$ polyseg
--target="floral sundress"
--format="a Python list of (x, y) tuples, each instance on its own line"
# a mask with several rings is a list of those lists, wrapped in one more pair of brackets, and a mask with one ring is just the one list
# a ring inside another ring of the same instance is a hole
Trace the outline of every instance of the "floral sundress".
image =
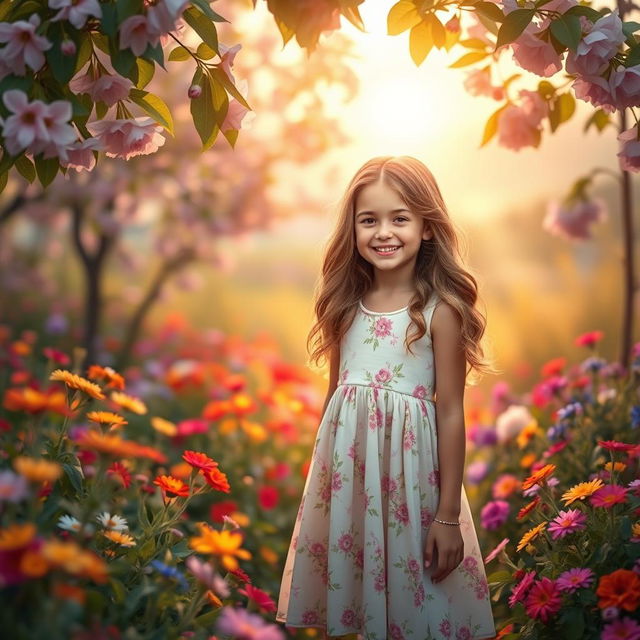
[(427, 534), (439, 504), (439, 478), (434, 383), (434, 362), (430, 330), (431, 318), (439, 299), (435, 293), (424, 308), (427, 333), (411, 346), (415, 356), (406, 351), (403, 342), (410, 319), (407, 308), (385, 313), (368, 311), (360, 300), (354, 320), (342, 342), (338, 385), (320, 422), (282, 576), (276, 619), (290, 627), (318, 627), (331, 636), (359, 633), (367, 640), (462, 640), (494, 637), (496, 633), (482, 557), (464, 486), (461, 491), (460, 529), (464, 543), (464, 560), (438, 585), (430, 581), (436, 563), (425, 569), (424, 556)]

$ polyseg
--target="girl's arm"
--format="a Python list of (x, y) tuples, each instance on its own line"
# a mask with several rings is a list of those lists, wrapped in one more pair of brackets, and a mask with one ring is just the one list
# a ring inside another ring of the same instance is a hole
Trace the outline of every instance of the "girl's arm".
[(331, 398), (337, 387), (339, 375), (340, 351), (339, 346), (335, 346), (331, 352), (329, 360), (330, 367), (329, 378), (329, 384), (321, 415), (324, 416), (326, 408)]
[(461, 494), (465, 455), (465, 431), (463, 401), (466, 372), (466, 360), (461, 345), (461, 321), (456, 311), (448, 304), (442, 301), (433, 312), (431, 327), (434, 357), (436, 396), (436, 419), (440, 483), (440, 496), (436, 517), (448, 521), (459, 521)]

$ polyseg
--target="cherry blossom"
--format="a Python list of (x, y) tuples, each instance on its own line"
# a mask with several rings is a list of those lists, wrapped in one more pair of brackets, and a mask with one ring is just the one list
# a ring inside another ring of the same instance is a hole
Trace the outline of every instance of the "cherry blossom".
[(43, 66), (45, 59), (43, 52), (51, 48), (52, 44), (47, 38), (36, 34), (36, 30), (41, 21), (37, 14), (32, 14), (28, 21), (20, 20), (12, 23), (4, 22), (0, 23), (0, 43), (7, 43), (0, 51), (1, 56), (12, 72), (23, 76), (26, 72), (25, 63), (36, 72)]
[(102, 17), (102, 10), (97, 0), (49, 0), (48, 4), (51, 9), (59, 9), (58, 13), (50, 21), (68, 20), (76, 29), (81, 29), (85, 24), (89, 16), (93, 16), (99, 19)]
[(154, 152), (165, 143), (165, 139), (161, 134), (162, 129), (151, 117), (138, 117), (134, 119), (105, 120), (87, 123), (87, 127), (94, 136), (98, 137), (104, 145), (107, 157), (120, 157), (126, 160), (137, 155), (147, 155)]

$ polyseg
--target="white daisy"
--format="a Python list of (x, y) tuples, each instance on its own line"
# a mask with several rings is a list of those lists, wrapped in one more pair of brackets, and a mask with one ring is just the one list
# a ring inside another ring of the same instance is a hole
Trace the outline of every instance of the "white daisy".
[(82, 526), (79, 520), (72, 516), (68, 515), (64, 515), (59, 518), (57, 525), (61, 528), (69, 531), (80, 532)]
[(129, 528), (126, 519), (120, 516), (116, 515), (112, 515), (108, 512), (104, 512), (95, 518), (104, 528), (113, 530), (118, 531), (123, 531)]

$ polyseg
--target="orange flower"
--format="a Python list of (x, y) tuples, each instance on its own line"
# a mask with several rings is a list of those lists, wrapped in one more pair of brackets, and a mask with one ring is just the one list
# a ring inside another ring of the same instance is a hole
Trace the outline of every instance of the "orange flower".
[(125, 383), (124, 378), (110, 367), (104, 367), (97, 365), (90, 365), (87, 376), (93, 380), (107, 380), (106, 388), (125, 389)]
[(580, 483), (570, 489), (561, 496), (566, 505), (570, 504), (576, 500), (580, 499), (581, 500), (591, 495), (605, 484), (603, 482), (600, 478), (587, 482)]
[(224, 567), (229, 571), (234, 571), (239, 565), (236, 557), (247, 560), (251, 558), (251, 553), (247, 550), (239, 548), (243, 541), (243, 535), (238, 532), (234, 532), (226, 530), (220, 531), (214, 529), (203, 523), (197, 523), (201, 536), (190, 538), (189, 546), (196, 551), (200, 553), (207, 553), (219, 556)]
[(212, 421), (215, 421), (231, 411), (231, 406), (229, 400), (213, 400), (206, 405), (202, 411), (202, 417)]
[(230, 399), (230, 409), (237, 414), (242, 415), (248, 414), (256, 411), (257, 405), (251, 396), (243, 392), (240, 392), (233, 395)]
[(93, 449), (109, 455), (120, 457), (139, 457), (148, 458), (162, 464), (166, 462), (167, 458), (162, 452), (149, 446), (139, 444), (133, 441), (123, 439), (117, 435), (102, 434), (94, 430), (87, 430), (76, 439), (76, 443), (83, 448)]
[(545, 530), (547, 524), (548, 523), (544, 522), (537, 525), (525, 533), (522, 537), (520, 541), (517, 546), (517, 551), (519, 551), (523, 548), (533, 540)]
[(540, 485), (554, 472), (556, 468), (556, 464), (547, 464), (539, 469), (526, 479), (522, 483), (522, 490), (526, 490), (536, 484)]
[(562, 357), (559, 357), (548, 361), (542, 366), (541, 371), (542, 377), (549, 377), (561, 374), (564, 369), (566, 365), (566, 358)]
[(518, 478), (512, 474), (501, 474), (495, 481), (492, 488), (492, 494), (495, 499), (506, 499), (515, 491), (520, 488), (521, 484)]
[(91, 411), (86, 414), (87, 420), (102, 424), (108, 424), (118, 426), (122, 426), (128, 424), (128, 421), (123, 417), (116, 413), (105, 411)]
[(221, 471), (216, 467), (209, 469), (201, 469), (200, 473), (202, 474), (206, 482), (215, 490), (228, 493), (230, 492), (230, 486), (226, 474)]
[(37, 578), (41, 577), (47, 573), (49, 566), (46, 560), (38, 550), (26, 550), (22, 555), (20, 559), (20, 571), (24, 574), (32, 578)]
[(29, 387), (23, 388), (11, 388), (6, 390), (4, 395), (3, 406), (10, 411), (26, 411), (30, 413), (37, 413), (47, 409), (48, 401), (48, 397), (43, 393)]
[(623, 569), (619, 569), (609, 574), (601, 577), (596, 592), (599, 597), (598, 606), (602, 609), (608, 607), (616, 607), (631, 612), (636, 610), (640, 603), (640, 577), (630, 570)]
[(207, 590), (206, 594), (205, 594), (210, 604), (215, 607), (221, 607), (223, 604), (221, 600), (219, 598), (213, 591), (209, 590)]
[(205, 454), (203, 453), (190, 450), (185, 450), (182, 457), (188, 464), (197, 469), (212, 469), (218, 466), (218, 463)]
[(522, 508), (519, 511), (517, 515), (517, 519), (520, 520), (530, 513), (537, 505), (540, 501), (540, 497), (536, 496), (534, 499)]
[(13, 466), (17, 472), (32, 482), (41, 483), (47, 481), (53, 482), (61, 476), (63, 469), (59, 463), (41, 458), (32, 458), (24, 456), (17, 456), (13, 461)]
[(64, 382), (67, 387), (79, 390), (96, 399), (104, 399), (105, 397), (101, 389), (97, 384), (93, 383), (88, 380), (69, 371), (60, 369), (56, 369), (50, 374), (49, 379), (55, 381), (59, 381)]
[(516, 439), (516, 441), (520, 449), (524, 448), (536, 434), (540, 433), (540, 430), (536, 421), (534, 420), (528, 424), (521, 430)]
[(114, 530), (107, 530), (103, 531), (103, 535), (110, 540), (124, 547), (132, 547), (136, 545), (134, 538), (130, 535)]
[(43, 555), (50, 565), (61, 568), (73, 575), (90, 577), (94, 582), (102, 583), (106, 582), (108, 577), (107, 568), (103, 560), (92, 552), (82, 549), (78, 544), (73, 541), (52, 540), (45, 543), (41, 550)]
[(9, 551), (23, 548), (29, 544), (34, 539), (36, 532), (36, 526), (32, 523), (26, 523), (22, 524), (12, 524), (4, 529), (0, 529), (0, 550)]
[(110, 400), (122, 408), (126, 409), (136, 414), (143, 415), (147, 413), (147, 408), (143, 401), (137, 397), (131, 396), (121, 392), (113, 391), (110, 395)]
[(190, 492), (189, 486), (181, 480), (172, 476), (160, 475), (154, 480), (154, 484), (159, 485), (163, 492), (169, 494), (173, 494), (177, 496), (184, 497), (188, 496)]
[(162, 434), (171, 437), (177, 434), (177, 426), (172, 422), (160, 417), (152, 417), (151, 420), (152, 427), (157, 431)]
[(521, 468), (525, 469), (531, 467), (531, 465), (535, 462), (537, 457), (535, 453), (528, 453), (521, 458), (520, 463)]

